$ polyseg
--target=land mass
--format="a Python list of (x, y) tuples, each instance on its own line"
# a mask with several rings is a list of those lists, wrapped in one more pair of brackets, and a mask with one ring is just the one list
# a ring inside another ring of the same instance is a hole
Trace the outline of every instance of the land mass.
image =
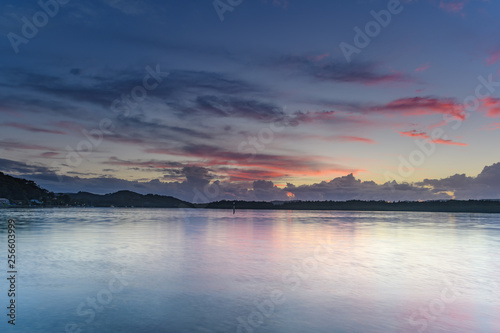
[(414, 201), (400, 201), (396, 202), (351, 200), (347, 201), (302, 201), (298, 200), (290, 201), (230, 201), (226, 200), (201, 204), (192, 203), (169, 196), (150, 194), (145, 195), (130, 191), (120, 191), (113, 193), (101, 195), (87, 192), (69, 193), (60, 193), (56, 194), (40, 187), (34, 181), (13, 177), (0, 172), (0, 206), (8, 207), (123, 207), (164, 208), (197, 208), (220, 209), (262, 209), (285, 210), (320, 210), (395, 211), (448, 212), (489, 213), (500, 213), (500, 200), (456, 200)]
[(68, 194), (70, 201), (73, 205), (82, 206), (105, 207), (133, 207), (156, 208), (194, 208), (194, 205), (188, 202), (169, 196), (158, 195), (150, 194), (144, 195), (129, 191), (118, 191), (118, 192), (102, 195), (85, 192), (72, 193)]
[(203, 205), (204, 208), (221, 209), (233, 209), (233, 202), (236, 209), (260, 209), (295, 210), (332, 210), (355, 211), (411, 211), (434, 212), (458, 212), (481, 213), (500, 213), (500, 201), (496, 200), (446, 200), (424, 201), (399, 201), (395, 202), (379, 201), (347, 200), (349, 201), (298, 201), (276, 202), (222, 201), (214, 202)]
[(14, 207), (23, 207), (42, 206), (46, 207), (63, 206), (123, 207), (175, 208), (194, 208), (194, 204), (169, 196), (155, 195), (151, 194), (145, 195), (140, 194), (130, 191), (120, 191), (113, 193), (102, 195), (85, 192), (71, 193), (60, 193), (56, 194), (40, 187), (35, 182), (28, 180), (14, 177), (0, 173), (0, 198), (9, 200), (7, 204), (5, 200), (3, 206)]

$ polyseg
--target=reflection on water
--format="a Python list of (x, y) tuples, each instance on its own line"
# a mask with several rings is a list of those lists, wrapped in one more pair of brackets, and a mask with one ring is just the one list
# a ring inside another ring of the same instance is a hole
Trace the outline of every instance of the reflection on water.
[[(500, 219), (499, 215), (395, 212), (277, 211), (240, 210), (234, 215), (228, 210), (122, 209), (0, 209), (0, 247), (6, 251), (6, 228), (9, 217), (17, 221), (18, 275), (18, 315), (15, 330), (2, 319), (0, 331), (35, 332), (385, 332), (500, 332), (500, 289), (497, 278), (500, 274)], [(1, 282), (0, 289), (7, 291), (7, 282)], [(7, 297), (1, 296), (0, 303), (6, 305)]]

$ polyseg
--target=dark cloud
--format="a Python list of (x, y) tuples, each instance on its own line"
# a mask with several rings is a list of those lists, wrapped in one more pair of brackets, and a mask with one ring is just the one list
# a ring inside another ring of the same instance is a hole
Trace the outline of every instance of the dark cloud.
[(495, 199), (500, 198), (500, 163), (496, 163), (490, 166), (485, 166), (481, 173), (474, 177), (467, 176), (464, 174), (458, 174), (442, 179), (426, 179), (417, 185), (424, 186), (428, 185), (432, 187), (436, 190), (443, 191), (452, 191), (457, 199)]
[(285, 56), (269, 63), (274, 68), (280, 68), (290, 73), (295, 73), (309, 76), (319, 80), (346, 83), (374, 84), (396, 82), (410, 82), (414, 80), (411, 77), (402, 73), (392, 72), (384, 72), (380, 70), (378, 65), (374, 63), (347, 63), (344, 61), (337, 61), (329, 59), (321, 61), (317, 61), (311, 57), (303, 56)]
[(3, 148), (7, 150), (41, 150), (45, 151), (50, 150), (57, 150), (55, 148), (34, 143), (25, 143), (17, 141), (11, 140), (3, 140), (5, 141), (0, 141), (0, 148)]
[[(0, 106), (30, 112), (54, 113), (87, 120), (90, 113), (102, 118), (102, 109), (106, 110), (106, 116), (111, 117), (118, 116), (111, 111), (112, 102), (117, 99), (123, 102), (123, 97), (129, 95), (134, 87), (142, 85), (144, 76), (149, 73), (143, 68), (129, 68), (120, 70), (103, 69), (81, 70), (73, 67), (63, 74), (48, 74), (18, 68), (1, 71), (3, 78), (0, 82), (5, 88), (0, 97)], [(142, 108), (165, 110), (165, 115), (175, 115), (180, 118), (209, 113), (230, 117), (252, 118), (258, 120), (280, 117), (284, 114), (281, 108), (251, 95), (268, 95), (268, 89), (256, 84), (241, 80), (226, 74), (203, 71), (175, 70), (170, 71), (158, 64), (162, 73), (169, 73), (156, 88), (148, 92), (147, 99), (140, 103), (130, 102), (126, 108), (122, 102), (117, 106), (120, 111), (127, 112), (126, 117), (130, 117), (132, 113), (143, 113)], [(22, 87), (23, 94), (18, 93)], [(241, 95), (248, 96), (242, 99)]]
[(138, 142), (144, 142), (148, 141), (157, 142), (173, 140), (178, 141), (185, 141), (182, 139), (187, 137), (191, 138), (208, 139), (214, 138), (212, 134), (205, 133), (201, 131), (190, 128), (170, 125), (161, 119), (146, 119), (146, 117), (141, 115), (128, 116), (130, 117), (120, 116), (112, 123), (115, 127), (114, 132), (116, 133), (112, 136), (117, 142), (121, 138), (138, 140)]
[(108, 161), (103, 162), (103, 164), (113, 165), (116, 166), (135, 167), (147, 169), (149, 171), (155, 170), (160, 171), (172, 168), (184, 168), (185, 164), (178, 162), (169, 161), (161, 160), (146, 160), (148, 161), (140, 160), (126, 160), (120, 159), (116, 157), (110, 157)]
[(276, 187), (272, 181), (261, 180), (253, 181), (253, 195), (259, 200), (267, 201), (278, 200), (287, 200), (286, 192), (280, 188)]
[(386, 200), (390, 201), (405, 200), (420, 200), (443, 199), (450, 198), (448, 194), (434, 193), (430, 190), (426, 188), (409, 184), (397, 184), (396, 182), (379, 185), (372, 181), (362, 181), (349, 174), (350, 175), (335, 178), (328, 182), (325, 181), (310, 185), (302, 185), (297, 187), (291, 184), (287, 184), (283, 191), (289, 191), (295, 195), (295, 199), (302, 200), (336, 200), (340, 201), (356, 199), (361, 200)]
[(409, 97), (397, 99), (386, 104), (368, 107), (365, 111), (379, 112), (385, 114), (391, 114), (398, 113), (409, 116), (414, 115), (425, 115), (436, 114), (451, 115), (458, 119), (465, 120), (466, 117), (464, 105), (452, 98), (442, 98), (434, 96), (419, 96), (415, 97)]
[(0, 158), (0, 171), (11, 174), (15, 175), (32, 174), (48, 174), (52, 175), (54, 174), (52, 170), (44, 166), (37, 165), (24, 163), (11, 160), (5, 159)]
[(58, 130), (52, 130), (26, 124), (18, 123), (7, 123), (3, 124), (0, 124), (0, 126), (13, 128), (20, 129), (31, 132), (36, 133), (40, 133), (57, 134), (62, 135), (66, 134), (65, 132)]
[(216, 116), (245, 118), (264, 121), (279, 120), (283, 120), (286, 115), (282, 108), (272, 103), (260, 101), (255, 99), (248, 99), (223, 96), (204, 95), (196, 98), (195, 104), (192, 108), (193, 112), (212, 114)]
[(265, 93), (266, 89), (259, 84), (252, 83), (248, 81), (242, 80), (230, 75), (220, 73), (204, 71), (180, 70), (170, 70), (168, 78), (161, 84), (162, 93), (186, 92), (200, 95), (218, 93), (230, 95)]
[(77, 76), (72, 68), (70, 71), (72, 75), (65, 73), (59, 75), (40, 72), (29, 71), (25, 69), (16, 68), (2, 71), (4, 78), (4, 84), (14, 89), (23, 87), (24, 96), (20, 99), (23, 101), (30, 98), (37, 97), (43, 100), (52, 100), (56, 99), (68, 103), (84, 103), (93, 104), (105, 108), (109, 108), (113, 100), (120, 97), (123, 94), (128, 94), (137, 84), (142, 84), (142, 79), (146, 73), (143, 69), (131, 70), (133, 69), (119, 70), (103, 70), (101, 75), (91, 74), (91, 73), (83, 75), (81, 70)]

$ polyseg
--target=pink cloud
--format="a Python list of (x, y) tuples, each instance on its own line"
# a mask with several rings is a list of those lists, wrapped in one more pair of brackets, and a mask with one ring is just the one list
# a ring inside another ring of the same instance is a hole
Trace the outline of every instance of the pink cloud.
[[(260, 172), (266, 172), (283, 175), (282, 177), (289, 176), (315, 176), (328, 175), (333, 173), (358, 172), (360, 169), (349, 168), (332, 162), (331, 158), (315, 155), (293, 156), (289, 155), (257, 154), (252, 155), (245, 153), (234, 152), (223, 150), (217, 147), (204, 145), (191, 145), (180, 149), (167, 149), (161, 148), (145, 149), (144, 152), (152, 154), (160, 154), (190, 158), (195, 157), (204, 161), (199, 165), (210, 169), (222, 167), (239, 168), (243, 170), (260, 170)], [(108, 164), (124, 163), (116, 159)], [(150, 166), (147, 163), (145, 167)]]
[(380, 84), (395, 83), (406, 83), (411, 82), (404, 73), (395, 71), (394, 71), (390, 74), (383, 75), (376, 77), (374, 77), (370, 80), (363, 82), (363, 84), (367, 86), (371, 86)]
[(446, 11), (454, 13), (458, 13), (462, 11), (467, 1), (465, 0), (453, 0), (449, 1), (441, 0), (440, 5), (439, 7), (445, 10)]
[(466, 146), (469, 145), (465, 143), (455, 142), (451, 140), (441, 139), (435, 139), (431, 141), (438, 144), (452, 145), (465, 146)]
[(419, 132), (415, 130), (411, 130), (413, 131), (408, 131), (398, 132), (401, 136), (414, 137), (418, 137), (426, 139), (428, 139), (430, 138), (427, 134), (423, 132)]
[(415, 69), (415, 72), (421, 72), (425, 71), (430, 68), (430, 63), (426, 63), (424, 64), (419, 67)]
[(401, 111), (403, 115), (419, 115), (442, 114), (446, 114), (451, 115), (458, 119), (465, 120), (466, 117), (464, 107), (463, 105), (451, 99), (438, 98), (432, 97), (410, 97), (408, 98), (403, 98), (396, 100), (384, 105), (373, 107), (372, 110), (375, 111), (390, 115), (397, 111)]
[(373, 140), (368, 138), (353, 136), (338, 136), (339, 140), (351, 142), (361, 142), (371, 144), (377, 143)]
[(281, 172), (253, 169), (247, 170), (249, 169), (228, 168), (224, 168), (224, 172), (228, 175), (230, 181), (252, 181), (256, 179), (266, 179), (264, 180), (280, 178), (287, 175)]
[(321, 54), (316, 56), (309, 56), (308, 59), (314, 62), (318, 62), (330, 56), (330, 53), (323, 53), (325, 54)]
[(309, 139), (314, 139), (323, 140), (331, 142), (360, 142), (370, 144), (374, 144), (377, 142), (371, 139), (357, 136), (335, 135), (328, 136), (314, 135), (307, 135), (302, 138)]
[(315, 57), (315, 60), (318, 61), (319, 61), (331, 55), (328, 53), (324, 53), (326, 54), (322, 54)]
[(487, 65), (493, 65), (497, 63), (500, 59), (500, 51), (496, 51), (492, 53), (491, 53), (489, 57), (488, 57), (486, 61)]
[(489, 124), (483, 127), (483, 130), (495, 130), (500, 129), (500, 124), (499, 122), (496, 122)]
[(500, 98), (488, 97), (485, 98), (481, 100), (483, 109), (487, 111), (487, 117), (496, 118), (496, 117), (500, 117)]
[(60, 154), (56, 152), (45, 152), (39, 155), (42, 157), (47, 158), (52, 158)]
[(424, 139), (437, 144), (454, 145), (463, 146), (467, 146), (467, 144), (465, 143), (456, 142), (448, 139), (436, 138), (438, 139), (432, 139), (429, 135), (424, 132), (413, 130), (409, 131), (407, 131), (399, 132), (401, 136), (414, 137), (416, 137)]

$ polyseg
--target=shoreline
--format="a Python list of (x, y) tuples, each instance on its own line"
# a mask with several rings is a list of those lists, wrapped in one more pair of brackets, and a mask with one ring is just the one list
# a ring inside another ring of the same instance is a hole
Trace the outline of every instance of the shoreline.
[[(495, 207), (471, 207), (449, 208), (444, 207), (440, 208), (435, 207), (431, 208), (421, 207), (409, 207), (405, 208), (401, 207), (365, 207), (367, 208), (359, 207), (289, 207), (278, 205), (271, 207), (237, 207), (235, 212), (247, 210), (263, 210), (286, 211), (320, 211), (371, 212), (414, 212), (437, 213), (465, 213), (474, 214), (478, 213), (495, 214), (500, 214), (500, 203)], [(124, 206), (42, 206), (6, 206), (0, 207), (0, 209), (10, 210), (11, 209), (65, 209), (80, 208), (85, 209), (100, 208), (139, 209), (202, 209), (225, 210), (232, 211), (232, 207), (215, 207), (211, 204), (194, 204), (199, 207), (168, 207)]]

